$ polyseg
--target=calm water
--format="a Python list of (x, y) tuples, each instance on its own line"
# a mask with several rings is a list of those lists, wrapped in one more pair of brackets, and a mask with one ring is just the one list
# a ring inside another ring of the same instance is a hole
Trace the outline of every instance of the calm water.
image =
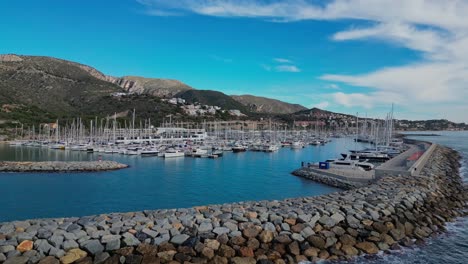
[[(372, 258), (374, 259), (359, 258), (352, 262), (353, 263), (379, 264), (379, 263), (402, 264), (437, 264), (441, 263), (450, 264), (464, 264), (468, 263), (468, 218), (465, 217), (447, 225), (448, 232), (434, 239), (428, 240), (426, 245), (422, 247), (417, 247), (393, 253), (389, 255), (382, 255)], [(438, 143), (452, 148), (460, 152), (463, 157), (461, 171), (465, 183), (468, 182), (468, 132), (438, 132), (426, 132), (442, 135), (435, 137), (414, 137), (412, 138)]]
[(11, 147), (4, 144), (0, 146), (0, 160), (96, 160), (98, 155), (130, 165), (130, 168), (117, 171), (93, 173), (0, 173), (0, 188), (2, 195), (0, 210), (0, 221), (50, 217), (79, 216), (103, 213), (133, 211), (149, 209), (189, 207), (189, 206), (251, 200), (280, 199), (293, 197), (318, 195), (338, 191), (336, 189), (293, 176), (289, 173), (299, 167), (302, 161), (318, 161), (338, 156), (341, 152), (358, 147), (351, 139), (336, 139), (324, 146), (310, 146), (300, 150), (284, 148), (274, 153), (249, 152), (241, 153), (226, 153), (222, 159), (196, 159), (192, 158), (172, 159), (164, 159), (156, 157), (141, 157), (104, 154), (89, 154), (82, 152), (65, 151), (26, 147)]

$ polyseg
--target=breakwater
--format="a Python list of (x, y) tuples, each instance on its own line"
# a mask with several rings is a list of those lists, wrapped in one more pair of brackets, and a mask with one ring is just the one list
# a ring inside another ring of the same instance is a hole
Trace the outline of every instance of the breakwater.
[(2, 161), (0, 164), (0, 172), (76, 172), (99, 171), (103, 171), (120, 169), (127, 168), (128, 165), (123, 164), (113, 161), (89, 161), (69, 162), (55, 161), (33, 162), (22, 162), (6, 161)]
[(444, 223), (464, 214), (466, 195), (458, 173), (458, 153), (445, 147), (437, 146), (419, 176), (386, 177), (371, 185), (328, 195), (272, 201), (246, 202), (181, 209), (148, 211), (132, 213), (117, 213), (77, 218), (41, 219), (0, 224), (0, 262), (13, 263), (75, 263), (180, 263), (184, 262), (199, 263), (292, 263), (307, 260), (350, 258), (360, 254), (374, 254), (381, 250), (396, 249), (402, 246), (409, 246), (444, 230)]
[(346, 176), (336, 175), (338, 174), (328, 173), (327, 171), (319, 169), (314, 169), (307, 167), (303, 167), (292, 172), (293, 175), (301, 177), (331, 186), (345, 190), (353, 189), (365, 186), (371, 184), (375, 179), (359, 178), (354, 178)]

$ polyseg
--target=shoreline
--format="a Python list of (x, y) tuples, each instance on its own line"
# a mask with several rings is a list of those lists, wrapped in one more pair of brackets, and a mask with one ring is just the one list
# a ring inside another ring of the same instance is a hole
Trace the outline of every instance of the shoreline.
[[(121, 259), (143, 263), (152, 263), (156, 259), (163, 263), (173, 261), (199, 263), (213, 262), (218, 263), (277, 263), (307, 261), (349, 259), (361, 254), (373, 254), (402, 246), (410, 246), (428, 237), (444, 231), (444, 224), (459, 216), (465, 215), (466, 197), (459, 173), (459, 154), (449, 148), (438, 146), (419, 176), (386, 177), (371, 185), (346, 191), (317, 196), (287, 199), (279, 201), (244, 202), (179, 209), (107, 214), (77, 218), (40, 219), (0, 223), (0, 263), (3, 254), (9, 263), (20, 263), (25, 260), (35, 263), (48, 255), (50, 259), (60, 259), (64, 263), (72, 263), (81, 259), (82, 263), (116, 263)], [(23, 246), (28, 246), (22, 255), (18, 249), (24, 250)]]

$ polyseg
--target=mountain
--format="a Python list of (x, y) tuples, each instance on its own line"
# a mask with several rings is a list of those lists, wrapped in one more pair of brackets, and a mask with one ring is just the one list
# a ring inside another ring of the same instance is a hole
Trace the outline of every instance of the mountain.
[(250, 110), (254, 112), (270, 114), (289, 114), (308, 109), (302, 105), (287, 103), (279, 100), (256, 96), (250, 95), (232, 95), (231, 97), (245, 106)]
[(37, 107), (48, 111), (57, 112), (75, 112), (100, 99), (99, 98), (122, 90), (119, 86), (105, 81), (105, 75), (90, 67), (76, 63), (48, 57), (32, 56), (0, 55), (0, 104), (17, 104)]
[(141, 77), (135, 76), (126, 76), (122, 77), (108, 77), (107, 79), (111, 82), (120, 86), (126, 91), (130, 93), (142, 94), (146, 94), (161, 97), (172, 97), (178, 93), (189, 90), (193, 89), (193, 88), (177, 80), (166, 79), (150, 78)]
[(202, 105), (207, 105), (218, 106), (222, 108), (227, 110), (236, 109), (240, 111), (245, 114), (250, 112), (248, 108), (224, 93), (218, 91), (208, 90), (189, 90), (177, 94), (174, 96), (184, 99), (188, 103), (198, 103)]
[(68, 119), (76, 117), (97, 116), (103, 117), (117, 113), (129, 113), (135, 108), (140, 118), (150, 118), (155, 121), (161, 119), (167, 114), (181, 112), (180, 109), (163, 101), (157, 97), (145, 94), (135, 94), (124, 96), (114, 96), (115, 93), (126, 91), (118, 85), (113, 83), (114, 78), (106, 75), (91, 67), (77, 63), (49, 57), (34, 56), (0, 55), (0, 125), (9, 122), (35, 123), (52, 121), (57, 118)]

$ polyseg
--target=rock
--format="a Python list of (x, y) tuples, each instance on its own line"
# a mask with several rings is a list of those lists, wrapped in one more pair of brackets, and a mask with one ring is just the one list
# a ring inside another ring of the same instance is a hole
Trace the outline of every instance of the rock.
[(241, 256), (244, 257), (253, 257), (255, 256), (254, 253), (253, 249), (249, 247), (241, 247), (239, 250)]
[(49, 244), (47, 240), (43, 239), (39, 239), (34, 242), (34, 248), (38, 251), (42, 253), (48, 254), (51, 249), (53, 247)]
[(3, 245), (5, 246), (0, 246), (0, 253), (7, 253), (11, 251), (15, 250), (15, 247), (11, 245)]
[(292, 239), (299, 242), (303, 242), (304, 241), (304, 237), (301, 235), (297, 233), (293, 233), (291, 236)]
[(77, 244), (74, 240), (68, 240), (63, 243), (63, 248), (66, 252), (67, 251), (74, 248), (79, 248), (78, 242)]
[(136, 246), (140, 244), (141, 243), (136, 237), (131, 234), (127, 232), (128, 233), (123, 234), (124, 239), (123, 237), (122, 241), (125, 247), (126, 246)]
[(104, 246), (98, 241), (100, 240), (91, 240), (89, 241), (83, 245), (82, 246), (86, 251), (93, 255), (95, 255), (100, 252), (104, 251)]
[(274, 233), (271, 231), (267, 230), (263, 230), (259, 235), (259, 238), (262, 243), (269, 243), (273, 240), (274, 236)]
[(9, 258), (2, 264), (26, 264), (28, 262), (29, 258), (24, 256), (16, 256), (14, 257)]
[(130, 255), (125, 258), (125, 263), (128, 264), (140, 264), (143, 258), (143, 256), (137, 255)]
[(289, 253), (293, 254), (294, 255), (300, 255), (300, 251), (299, 244), (297, 241), (293, 241), (295, 242), (290, 243), (287, 248)]
[(166, 262), (168, 262), (172, 261), (174, 256), (177, 252), (174, 250), (170, 250), (168, 251), (164, 251), (160, 252), (157, 254), (160, 259)]
[(143, 255), (149, 255), (156, 256), (158, 252), (158, 248), (157, 246), (144, 243), (141, 243), (136, 249), (137, 252)]
[(274, 241), (275, 241), (282, 244), (288, 244), (292, 242), (291, 238), (287, 235), (280, 235), (275, 238), (274, 237)]
[(234, 264), (256, 264), (256, 260), (252, 257), (235, 257), (231, 259), (231, 263)]
[(0, 253), (0, 262), (2, 262), (6, 260), (6, 256), (2, 253)]
[(300, 233), (305, 227), (305, 225), (301, 223), (291, 226), (291, 231), (296, 233)]
[(225, 257), (230, 258), (234, 257), (236, 253), (234, 249), (226, 245), (220, 245), (220, 247), (218, 253), (221, 256)]
[(213, 229), (213, 232), (217, 234), (217, 235), (228, 234), (231, 230), (227, 227), (217, 227)]
[(73, 232), (79, 230), (83, 229), (82, 228), (80, 225), (76, 224), (72, 224), (65, 230), (68, 232)]
[(52, 247), (50, 251), (49, 250), (49, 255), (55, 256), (55, 257), (59, 258), (63, 257), (66, 253), (64, 250), (55, 248), (56, 247)]
[(59, 248), (61, 247), (64, 240), (64, 237), (59, 235), (52, 235), (48, 240), (52, 246), (53, 245), (55, 247)]
[(23, 241), (18, 245), (16, 249), (20, 252), (22, 253), (27, 251), (32, 250), (33, 246), (33, 242), (29, 240), (25, 240)]
[(250, 238), (255, 238), (260, 232), (260, 228), (259, 228), (255, 226), (254, 227), (250, 227), (243, 230), (243, 232), (242, 232), (245, 237)]
[(359, 251), (354, 247), (350, 245), (344, 245), (341, 247), (341, 251), (343, 251), (346, 256), (354, 256), (358, 255)]
[(389, 245), (383, 242), (379, 242), (378, 245), (379, 249), (384, 251), (389, 249), (390, 248)]
[(60, 264), (60, 261), (56, 258), (52, 256), (48, 256), (44, 258), (37, 263), (39, 264)]
[(380, 222), (374, 222), (372, 226), (376, 231), (382, 234), (384, 234), (388, 232), (388, 228), (387, 227), (384, 223)]
[(94, 264), (99, 264), (104, 263), (109, 257), (110, 259), (110, 254), (106, 252), (101, 252), (97, 253), (94, 259)]
[(349, 215), (346, 218), (346, 220), (349, 226), (353, 228), (358, 228), (360, 225), (360, 221), (353, 216)]
[(110, 251), (119, 249), (121, 245), (120, 239), (115, 239), (117, 240), (113, 240), (106, 243), (106, 251)]
[(175, 236), (169, 241), (172, 243), (177, 244), (175, 245), (180, 245), (184, 243), (188, 238), (189, 238), (191, 237), (185, 234), (180, 234)]
[(292, 218), (286, 218), (288, 219), (284, 219), (284, 222), (291, 226), (297, 225), (296, 224), (296, 219)]
[(335, 219), (332, 218), (328, 216), (325, 215), (323, 216), (318, 220), (320, 224), (321, 224), (329, 228), (332, 228), (336, 223)]
[(203, 224), (202, 222), (198, 228), (198, 232), (200, 233), (209, 232), (213, 230), (213, 227), (211, 223), (209, 222), (203, 222)]
[(335, 214), (331, 215), (331, 218), (334, 220), (335, 224), (335, 225), (345, 220), (345, 218), (342, 214), (338, 213), (333, 213)]
[(158, 234), (158, 232), (152, 230), (147, 228), (143, 228), (145, 229), (142, 229), (142, 232), (153, 238), (155, 238)]
[(228, 259), (224, 257), (219, 256), (215, 256), (212, 261), (213, 264), (228, 264)]
[(310, 248), (309, 248), (304, 251), (304, 255), (308, 257), (317, 257), (320, 251), (319, 249), (312, 247)]
[(131, 255), (133, 253), (134, 249), (133, 247), (125, 247), (118, 249), (114, 251), (114, 253), (124, 257), (127, 256)]
[(69, 264), (75, 262), (75, 261), (85, 257), (87, 256), (87, 253), (85, 251), (78, 249), (71, 249), (71, 250), (67, 252), (65, 256), (61, 257), (60, 260), (62, 264)]
[(17, 250), (14, 250), (7, 253), (7, 259), (12, 258), (18, 256), (22, 255), (20, 254), (22, 253)]
[(101, 238), (101, 243), (106, 244), (113, 241), (118, 240), (120, 240), (121, 236), (119, 235), (103, 235)]
[(218, 250), (220, 246), (220, 244), (217, 240), (207, 239), (206, 239), (204, 243), (206, 247), (208, 247), (214, 250)]
[(342, 235), (339, 239), (340, 242), (344, 245), (354, 246), (356, 244), (356, 240), (355, 238), (348, 234), (343, 234), (345, 235)]
[(371, 242), (360, 242), (355, 245), (355, 247), (363, 251), (368, 254), (377, 254), (379, 251), (378, 247), (373, 243)]
[(311, 236), (307, 239), (310, 244), (315, 247), (320, 249), (324, 249), (325, 247), (326, 241), (322, 238), (318, 236), (312, 235), (314, 236)]

